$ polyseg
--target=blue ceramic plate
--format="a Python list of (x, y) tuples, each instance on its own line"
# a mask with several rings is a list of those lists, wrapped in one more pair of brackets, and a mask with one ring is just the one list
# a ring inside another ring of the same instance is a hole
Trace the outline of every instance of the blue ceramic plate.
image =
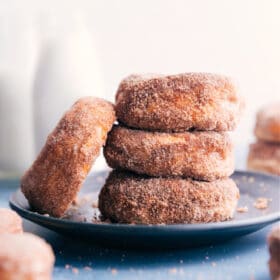
[[(238, 207), (242, 208), (246, 206), (249, 210), (246, 212), (236, 212), (234, 219), (230, 221), (216, 223), (200, 224), (153, 225), (136, 225), (104, 223), (99, 222), (97, 218), (98, 214), (98, 210), (96, 207), (96, 201), (99, 191), (102, 186), (107, 175), (107, 172), (96, 173), (88, 178), (79, 195), (77, 203), (71, 207), (64, 218), (55, 218), (33, 212), (20, 190), (13, 194), (10, 199), (10, 206), (24, 218), (45, 227), (65, 235), (88, 239), (95, 243), (110, 246), (141, 247), (176, 248), (191, 246), (197, 246), (216, 243), (234, 238), (257, 231), (270, 224), (280, 220), (280, 178), (258, 173), (240, 171), (236, 171), (232, 177), (236, 182), (240, 190), (241, 195)], [(268, 207), (264, 209), (259, 209), (254, 206), (258, 198), (268, 198)]]

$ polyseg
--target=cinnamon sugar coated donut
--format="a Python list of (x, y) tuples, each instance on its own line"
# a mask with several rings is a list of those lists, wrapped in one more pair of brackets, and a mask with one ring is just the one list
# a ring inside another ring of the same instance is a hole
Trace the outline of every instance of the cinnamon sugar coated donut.
[(18, 214), (16, 212), (6, 208), (0, 208), (0, 234), (7, 233), (21, 233), (23, 232), (22, 225), (22, 220)]
[(238, 95), (235, 87), (231, 80), (227, 77), (215, 74), (205, 73), (185, 73), (182, 74), (166, 76), (162, 75), (132, 75), (126, 78), (120, 83), (116, 96), (116, 113), (119, 121), (131, 127), (149, 130), (155, 130), (168, 132), (172, 131), (177, 132), (191, 129), (223, 131), (233, 130), (237, 124), (244, 106), (243, 99)]
[(50, 246), (42, 239), (29, 233), (24, 233), (19, 235), (11, 234), (0, 234), (0, 280), (50, 280), (51, 278), (52, 270), (54, 262), (54, 255)]
[(257, 117), (255, 129), (255, 134), (258, 139), (271, 142), (275, 142), (280, 143), (280, 102), (275, 103), (267, 105), (260, 110), (257, 114)]
[(279, 280), (280, 278), (280, 224), (277, 225), (279, 226), (274, 227), (271, 233), (269, 234), (268, 241), (270, 255), (269, 266), (271, 277), (274, 280)]
[(103, 152), (109, 166), (113, 168), (128, 170), (141, 174), (145, 174), (151, 176), (176, 176), (189, 177), (200, 180), (211, 181), (231, 175), (234, 170), (234, 163), (233, 144), (228, 134), (224, 132), (219, 133), (214, 131), (202, 132), (192, 132), (174, 133), (152, 132), (131, 129), (121, 126), (114, 126), (109, 135)]
[(62, 216), (75, 197), (88, 173), (101, 148), (105, 143), (108, 131), (110, 130), (115, 120), (115, 115), (114, 108), (112, 104), (102, 99), (91, 97), (86, 97), (78, 100), (72, 107), (62, 118), (53, 132), (49, 135), (46, 143), (35, 162), (22, 178), (21, 183), (21, 189), (32, 207), (37, 211), (41, 213), (46, 213), (56, 217)]
[(261, 141), (259, 141), (255, 143), (250, 145), (248, 158), (247, 163), (247, 168), (253, 170), (258, 171), (262, 171), (278, 175), (280, 175), (280, 145), (275, 143), (269, 143)]
[(239, 198), (239, 191), (234, 181), (228, 178), (211, 182), (205, 182), (179, 178), (154, 178), (142, 176), (127, 172), (113, 171), (109, 176), (99, 195), (99, 208), (103, 216), (115, 222), (123, 223), (146, 224), (165, 224), (188, 223), (203, 223), (224, 221), (232, 218)]

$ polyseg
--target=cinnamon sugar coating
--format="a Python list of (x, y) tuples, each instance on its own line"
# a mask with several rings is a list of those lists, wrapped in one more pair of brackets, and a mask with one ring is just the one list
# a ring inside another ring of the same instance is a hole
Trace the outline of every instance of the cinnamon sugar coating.
[(239, 120), (240, 115), (243, 110), (244, 102), (238, 94), (234, 85), (231, 80), (227, 77), (215, 74), (205, 73), (186, 73), (182, 74), (166, 76), (160, 75), (132, 75), (126, 78), (120, 83), (116, 96), (116, 112), (118, 120), (128, 126), (136, 128), (169, 132), (175, 132), (184, 131), (192, 129), (201, 130), (230, 131), (235, 128)]
[(278, 223), (278, 226), (274, 227), (272, 231), (269, 235), (268, 239), (268, 243), (270, 255), (269, 266), (271, 277), (273, 280), (280, 279), (280, 226)]
[(278, 175), (280, 175), (280, 144), (276, 143), (269, 143), (261, 141), (257, 141), (256, 143), (250, 145), (248, 158), (247, 163), (248, 170), (249, 169), (258, 171), (262, 171)]
[(175, 176), (189, 177), (200, 180), (211, 181), (219, 178), (223, 178), (232, 174), (234, 170), (234, 163), (233, 144), (228, 134), (224, 132), (219, 133), (214, 131), (202, 132), (192, 132), (174, 133), (152, 132), (132, 129), (121, 126), (114, 126), (109, 135), (103, 152), (109, 166), (113, 168), (122, 169), (152, 176), (164, 176), (162, 177)]
[(141, 176), (128, 172), (112, 171), (99, 195), (99, 208), (103, 216), (115, 222), (124, 223), (147, 224), (165, 224), (188, 223), (203, 223), (224, 221), (232, 218), (239, 198), (239, 191), (234, 181), (228, 178), (211, 182), (205, 182), (179, 178), (156, 178)]
[(7, 233), (21, 233), (23, 232), (22, 225), (22, 220), (21, 218), (16, 212), (9, 209), (4, 208), (0, 208), (0, 234)]
[(74, 199), (89, 171), (101, 148), (105, 143), (108, 131), (110, 130), (115, 120), (115, 115), (114, 108), (112, 104), (102, 99), (91, 97), (86, 97), (78, 100), (62, 118), (53, 132), (49, 135), (46, 143), (34, 163), (21, 179), (21, 189), (31, 205), (36, 211), (57, 217), (61, 217)]
[(55, 258), (51, 247), (42, 239), (30, 233), (24, 233), (19, 235), (11, 234), (0, 234), (0, 280), (51, 280), (51, 276)]
[(280, 143), (280, 102), (279, 102), (267, 105), (260, 110), (257, 114), (257, 118), (255, 128), (255, 134), (257, 138), (264, 141)]

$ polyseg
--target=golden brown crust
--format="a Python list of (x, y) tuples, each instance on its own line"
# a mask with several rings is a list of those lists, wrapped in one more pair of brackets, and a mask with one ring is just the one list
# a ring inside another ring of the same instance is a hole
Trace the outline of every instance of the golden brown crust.
[(22, 220), (18, 214), (16, 212), (9, 209), (4, 208), (0, 208), (0, 234), (7, 233), (21, 233), (23, 232), (22, 225)]
[(154, 178), (141, 176), (127, 172), (113, 171), (109, 176), (99, 195), (99, 208), (103, 216), (119, 223), (154, 224), (199, 223), (203, 223), (223, 221), (232, 218), (239, 196), (239, 191), (234, 182), (230, 178), (208, 182), (195, 181), (190, 179), (172, 178)]
[(236, 89), (231, 80), (227, 77), (208, 73), (185, 73), (181, 74), (168, 76), (158, 75), (132, 75), (128, 77), (121, 82), (116, 95), (116, 113), (119, 121), (131, 127), (143, 129), (169, 132), (171, 131), (176, 132), (185, 131), (190, 129), (224, 131), (233, 130), (237, 124), (245, 103), (237, 93)]
[(270, 255), (269, 266), (272, 279), (280, 279), (280, 225), (278, 224), (279, 225), (274, 228), (273, 229), (268, 238), (268, 242)]
[(261, 141), (257, 141), (256, 143), (250, 145), (248, 158), (247, 163), (248, 170), (249, 169), (258, 171), (262, 171), (278, 175), (280, 175), (280, 144), (274, 143), (269, 143)]
[(42, 239), (29, 233), (24, 233), (19, 235), (11, 234), (0, 234), (0, 280), (16, 280), (18, 279), (23, 280), (50, 280), (54, 261), (54, 255), (50, 246)]
[(270, 104), (264, 107), (257, 113), (257, 117), (255, 129), (255, 134), (257, 138), (264, 141), (280, 143), (280, 102), (277, 103), (271, 104)]
[(115, 120), (114, 108), (112, 104), (102, 99), (91, 97), (86, 97), (78, 100), (72, 107), (62, 118), (53, 132), (49, 135), (46, 143), (35, 162), (22, 178), (21, 183), (21, 188), (32, 207), (40, 213), (46, 213), (58, 217), (62, 216), (70, 204), (74, 199), (90, 169), (106, 140), (107, 134), (111, 128)]
[(103, 152), (109, 166), (113, 168), (128, 170), (141, 174), (145, 174), (151, 176), (164, 176), (162, 177), (174, 176), (191, 177), (199, 180), (212, 181), (219, 178), (223, 178), (232, 174), (234, 170), (234, 158), (232, 141), (227, 133), (209, 132), (195, 132), (173, 133), (151, 132), (131, 129), (121, 126), (114, 126), (109, 135)]

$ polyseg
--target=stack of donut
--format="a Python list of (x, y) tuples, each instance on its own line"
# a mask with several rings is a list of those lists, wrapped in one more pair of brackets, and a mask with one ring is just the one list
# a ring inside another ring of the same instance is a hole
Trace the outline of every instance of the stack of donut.
[(269, 104), (263, 107), (257, 114), (255, 129), (255, 134), (257, 141), (250, 145), (248, 160), (247, 164), (249, 169), (266, 172), (278, 175), (280, 175), (280, 103)]
[(230, 79), (220, 75), (205, 73), (188, 73), (171, 76), (151, 75), (132, 75), (122, 81), (116, 95), (116, 113), (119, 124), (114, 126), (108, 136), (104, 151), (104, 155), (110, 167), (114, 169), (109, 176), (99, 196), (99, 208), (103, 216), (115, 222), (124, 223), (150, 224), (200, 223), (224, 221), (232, 218), (239, 196), (239, 191), (233, 180), (228, 177), (234, 172), (234, 158), (232, 141), (227, 131), (231, 131), (236, 127), (243, 107), (243, 103)]

